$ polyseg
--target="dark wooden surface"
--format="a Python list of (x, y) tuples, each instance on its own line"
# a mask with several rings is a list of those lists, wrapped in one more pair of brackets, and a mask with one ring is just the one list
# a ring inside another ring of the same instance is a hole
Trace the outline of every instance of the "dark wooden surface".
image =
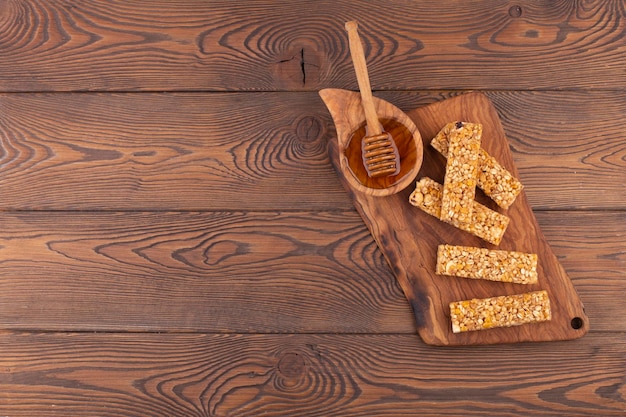
[[(626, 10), (622, 0), (603, 1), (283, 2), (142, 2), (0, 0), (0, 416), (380, 415), (621, 416), (626, 414), (626, 174)], [(417, 335), (411, 310), (382, 255), (338, 181), (326, 153), (326, 142), (334, 136), (334, 126), (316, 91), (329, 87), (357, 89), (342, 23), (359, 19), (375, 95), (407, 110), (471, 90), (484, 91), (496, 106), (527, 196), (544, 234), (584, 302), (592, 330), (576, 341), (459, 348), (436, 348), (425, 345)]]

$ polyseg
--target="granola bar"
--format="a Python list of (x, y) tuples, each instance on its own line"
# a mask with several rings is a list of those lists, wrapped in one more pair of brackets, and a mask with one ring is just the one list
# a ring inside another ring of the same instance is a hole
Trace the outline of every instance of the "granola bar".
[(535, 322), (547, 321), (551, 319), (550, 301), (546, 290), (521, 294), (480, 299), (475, 299), (453, 302), (449, 304), (453, 333), (486, 329), (494, 327), (510, 327)]
[(478, 154), (480, 149), (482, 130), (482, 125), (473, 123), (457, 122), (450, 131), (448, 137), (448, 155), (441, 204), (441, 220), (447, 222), (453, 222), (457, 224), (468, 223), (471, 218), (478, 174)]
[(467, 278), (482, 279), (493, 281), (508, 282), (523, 284), (532, 284), (537, 282), (537, 255), (513, 251), (493, 250), (465, 246), (439, 245), (437, 255), (436, 273), (440, 275), (448, 275)]
[[(492, 210), (472, 200), (472, 214), (469, 222), (465, 223), (449, 222), (454, 226), (460, 229), (468, 232), (478, 237), (495, 245), (499, 244), (509, 223), (509, 217)], [(423, 177), (416, 183), (416, 188), (411, 194), (408, 202), (435, 217), (440, 218), (441, 210), (441, 201), (443, 186), (435, 181), (427, 177)]]
[[(504, 209), (508, 209), (522, 190), (523, 186), (519, 180), (515, 178), (512, 174), (499, 164), (495, 158), (488, 154), (485, 150), (481, 148), (478, 157), (478, 171), (477, 186), (483, 190), (494, 202)], [(455, 129), (457, 122), (453, 122), (445, 125), (437, 135), (431, 140), (431, 146), (447, 158), (448, 152), (448, 137), (451, 131)]]

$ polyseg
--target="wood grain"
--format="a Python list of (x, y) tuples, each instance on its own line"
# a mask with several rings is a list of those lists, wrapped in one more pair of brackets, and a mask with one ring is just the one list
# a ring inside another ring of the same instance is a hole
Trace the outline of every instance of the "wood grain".
[(2, 295), (0, 306), (0, 328), (69, 330), (283, 332), (370, 332), (374, 329), (389, 332), (413, 332), (410, 311), (373, 240), (354, 212), (254, 213), (230, 212), (198, 213), (69, 213), (3, 213), (0, 217), (0, 287)]
[(599, 333), (579, 341), (544, 344), (522, 344), (493, 347), (436, 349), (424, 345), (411, 335), (216, 335), (58, 334), (0, 333), (0, 411), (11, 416), (56, 416), (61, 415), (104, 416), (260, 416), (343, 416), (414, 415), (417, 409), (421, 415), (496, 415), (504, 417), (538, 415), (603, 416), (623, 416), (626, 409), (626, 342), (621, 334)]
[(318, 95), (230, 94), (147, 94), (71, 94), (19, 95), (6, 95), (0, 98), (0, 122), (3, 162), (0, 166), (0, 188), (3, 208), (104, 210), (109, 209), (143, 210), (192, 209), (275, 209), (305, 207), (321, 209), (335, 208), (337, 201), (346, 200), (329, 163), (325, 149), (330, 119)]
[(626, 48), (624, 38), (626, 12), (622, 0), (599, 0), (587, 2), (556, 1), (548, 2), (490, 0), (459, 3), (455, 1), (425, 2), (382, 1), (370, 2), (323, 0), (313, 7), (309, 1), (275, 2), (268, 0), (233, 5), (230, 1), (130, 2), (44, 0), (36, 2), (24, 0), (1, 0), (0, 5), (0, 91), (129, 91), (196, 90), (221, 91), (316, 90), (322, 88), (355, 88), (356, 83), (351, 69), (344, 23), (352, 19), (364, 21), (361, 30), (374, 89), (472, 88), (477, 89), (537, 89), (624, 88), (626, 84), (623, 71)]
[[(626, 199), (626, 135), (617, 131), (621, 119), (626, 112), (626, 95), (619, 93), (608, 94), (586, 92), (580, 94), (556, 93), (552, 104), (544, 107), (539, 102), (539, 97), (526, 92), (518, 94), (503, 93), (489, 95), (501, 115), (512, 148), (515, 162), (520, 169), (520, 174), (532, 199), (533, 209), (549, 209), (557, 206), (562, 209), (582, 209), (598, 207), (592, 200), (599, 195), (604, 209), (623, 209)], [(539, 186), (548, 178), (559, 178), (550, 190)], [(524, 105), (533, 110), (523, 112)], [(586, 122), (593, 119), (591, 124)]]
[[(161, 210), (352, 209), (351, 204), (337, 179), (326, 154), (326, 142), (335, 135), (332, 119), (317, 93), (199, 94), (173, 94), (4, 94), (0, 99), (0, 209)], [(620, 120), (626, 112), (626, 102), (622, 95), (599, 92), (491, 92), (487, 95), (496, 105), (531, 206), (535, 209), (626, 209), (626, 142)], [(413, 93), (387, 92), (379, 96), (406, 111), (456, 94), (452, 92)], [(595, 198), (580, 190), (596, 190), (600, 198)]]
[[(626, 11), (622, 0), (557, 1), (417, 1), (217, 1), (0, 0), (0, 416), (357, 416), (395, 415), (609, 416), (626, 414), (626, 325), (623, 295), (626, 290), (626, 142), (621, 121), (626, 113)], [(574, 342), (442, 349), (425, 346), (416, 334), (413, 314), (383, 257), (340, 184), (327, 157), (326, 144), (335, 134), (333, 123), (316, 91), (331, 87), (357, 90), (343, 24), (353, 19), (371, 23), (360, 28), (375, 94), (406, 111), (473, 89), (484, 90), (497, 107), (529, 201), (546, 238), (582, 297), (593, 331)]]
[[(409, 306), (376, 244), (357, 213), (350, 212), (282, 212), (153, 213), (30, 212), (0, 213), (0, 329), (118, 331), (302, 332), (415, 333), (415, 322)], [(626, 212), (569, 212), (537, 212), (537, 219), (547, 239), (581, 296), (593, 330), (626, 332), (626, 322), (615, 319), (626, 315), (623, 298), (626, 287)]]
[(623, 329), (617, 320), (610, 318), (623, 317), (626, 312), (619, 302), (608, 301), (606, 290), (618, 282), (619, 286), (626, 284), (626, 212), (569, 212), (538, 212), (537, 216), (543, 232), (549, 241), (561, 263), (572, 279), (579, 294), (584, 294), (583, 301), (592, 325), (607, 330), (617, 327)]

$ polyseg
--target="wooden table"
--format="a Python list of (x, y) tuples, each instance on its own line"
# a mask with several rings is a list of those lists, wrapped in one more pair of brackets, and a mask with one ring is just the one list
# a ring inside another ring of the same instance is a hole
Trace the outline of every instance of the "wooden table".
[[(623, 0), (578, 2), (334, 1), (244, 2), (187, 0), (182, 2), (38, 0), (0, 0), (0, 416), (249, 416), (498, 415), (626, 416), (626, 128), (626, 15)], [(564, 342), (456, 348), (429, 347), (416, 335), (413, 314), (380, 251), (340, 185), (326, 153), (326, 142), (335, 138), (334, 126), (316, 91), (328, 87), (357, 89), (342, 23), (359, 19), (375, 95), (407, 110), (471, 90), (484, 91), (497, 107), (531, 205), (547, 238), (578, 291), (590, 320), (591, 331), (582, 339)]]

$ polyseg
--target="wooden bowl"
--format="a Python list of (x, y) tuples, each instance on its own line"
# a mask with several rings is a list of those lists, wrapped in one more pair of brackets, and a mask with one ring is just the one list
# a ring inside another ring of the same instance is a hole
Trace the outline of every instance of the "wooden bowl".
[(371, 196), (388, 196), (399, 192), (413, 183), (420, 169), (423, 158), (423, 146), (420, 132), (406, 114), (392, 104), (380, 99), (374, 98), (376, 112), (385, 130), (391, 134), (396, 144), (400, 158), (400, 172), (396, 175), (384, 177), (372, 178), (368, 175), (363, 162), (361, 148), (362, 141), (366, 133), (364, 116), (359, 93), (340, 89), (324, 89), (319, 92), (331, 115), (337, 130), (337, 136), (340, 152), (340, 167), (353, 189)]

